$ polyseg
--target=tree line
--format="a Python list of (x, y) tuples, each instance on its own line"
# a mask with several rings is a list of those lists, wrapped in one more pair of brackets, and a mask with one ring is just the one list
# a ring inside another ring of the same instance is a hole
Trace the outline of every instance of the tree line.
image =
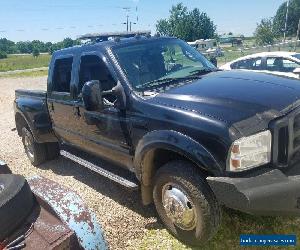
[[(298, 26), (300, 18), (300, 0), (290, 0), (290, 3), (288, 9), (287, 29), (285, 30), (285, 26), (287, 9), (287, 2), (282, 3), (279, 7), (274, 17), (262, 19), (260, 23), (258, 24), (254, 35), (258, 44), (261, 45), (271, 45), (278, 39), (282, 38), (284, 31), (288, 37), (296, 37), (297, 35)], [(300, 39), (300, 37), (297, 38)]]
[(6, 58), (8, 54), (33, 54), (33, 56), (37, 56), (41, 53), (47, 53), (52, 54), (54, 51), (80, 44), (80, 41), (71, 39), (72, 38), (65, 38), (63, 41), (55, 43), (49, 42), (43, 42), (38, 40), (28, 41), (24, 41), (16, 42), (16, 43), (5, 38), (0, 38), (0, 59), (5, 58)]

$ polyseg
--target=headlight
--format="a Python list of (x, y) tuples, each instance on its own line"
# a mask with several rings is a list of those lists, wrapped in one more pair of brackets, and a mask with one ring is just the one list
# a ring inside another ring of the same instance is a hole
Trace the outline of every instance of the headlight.
[(245, 137), (235, 141), (232, 145), (229, 157), (229, 161), (230, 171), (242, 171), (247, 169), (252, 168), (269, 163), (271, 160), (271, 145), (272, 137), (269, 130), (247, 137)]

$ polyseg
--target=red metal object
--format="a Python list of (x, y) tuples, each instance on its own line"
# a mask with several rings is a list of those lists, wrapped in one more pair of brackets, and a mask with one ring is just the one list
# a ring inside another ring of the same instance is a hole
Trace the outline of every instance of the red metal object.
[[(95, 214), (86, 206), (84, 202), (78, 194), (68, 188), (48, 179), (38, 176), (34, 176), (27, 180), (34, 195), (34, 204), (29, 215), (24, 220), (21, 224), (4, 242), (0, 242), (0, 250), (38, 249), (56, 250), (75, 249), (83, 249), (90, 250), (99, 249), (104, 250), (108, 249), (107, 243), (104, 238), (102, 228), (98, 223)], [(6, 164), (0, 164), (0, 174), (6, 171)]]
[(18, 230), (14, 231), (16, 232), (7, 239), (7, 242), (11, 242), (16, 239), (22, 235), (24, 235), (25, 239), (22, 243), (26, 243), (23, 249), (43, 249), (51, 249), (55, 250), (66, 249), (77, 249), (81, 247), (79, 247), (75, 233), (66, 225), (60, 220), (58, 216), (54, 213), (50, 207), (44, 204), (41, 200), (37, 199), (37, 203), (35, 207), (30, 215)]

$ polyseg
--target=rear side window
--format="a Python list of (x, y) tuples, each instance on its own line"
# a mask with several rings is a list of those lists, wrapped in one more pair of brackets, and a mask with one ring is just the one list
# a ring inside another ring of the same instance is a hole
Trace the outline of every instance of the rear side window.
[(267, 61), (267, 70), (271, 71), (286, 72), (293, 72), (295, 69), (300, 67), (300, 64), (291, 60), (287, 58), (283, 58), (277, 57), (279, 58), (268, 58)]
[(52, 91), (59, 92), (65, 92), (70, 93), (70, 87), (72, 68), (73, 59), (74, 58), (70, 57), (68, 58), (58, 59), (55, 61), (53, 77), (53, 82)]

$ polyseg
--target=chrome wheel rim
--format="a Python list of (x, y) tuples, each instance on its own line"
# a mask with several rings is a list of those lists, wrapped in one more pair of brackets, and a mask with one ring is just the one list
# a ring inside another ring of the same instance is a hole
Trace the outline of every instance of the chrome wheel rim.
[(33, 144), (28, 135), (25, 135), (24, 142), (25, 150), (27, 154), (30, 158), (34, 158), (34, 155)]
[(194, 229), (196, 226), (196, 222), (197, 216), (194, 204), (188, 195), (184, 192), (182, 188), (175, 184), (171, 183), (167, 183), (167, 184), (163, 186), (162, 193), (162, 200), (163, 206), (168, 217), (176, 226), (183, 230), (189, 231)]

